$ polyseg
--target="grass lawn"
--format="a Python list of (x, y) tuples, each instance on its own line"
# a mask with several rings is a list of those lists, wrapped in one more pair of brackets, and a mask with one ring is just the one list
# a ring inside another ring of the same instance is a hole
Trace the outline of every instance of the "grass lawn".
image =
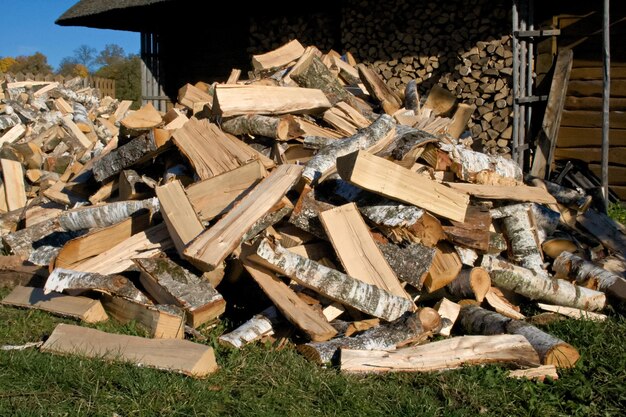
[[(36, 349), (0, 352), (0, 416), (36, 415), (57, 416), (91, 415), (106, 416), (206, 415), (249, 416), (474, 416), (478, 415), (519, 416), (622, 416), (626, 407), (626, 318), (614, 315), (607, 323), (568, 320), (550, 324), (546, 329), (577, 347), (582, 357), (575, 369), (560, 372), (560, 380), (541, 383), (507, 378), (506, 369), (497, 366), (471, 367), (442, 373), (371, 376), (344, 376), (334, 369), (323, 369), (306, 361), (291, 345), (279, 350), (272, 345), (257, 344), (238, 351), (221, 348), (214, 341), (223, 329), (208, 330), (208, 343), (215, 347), (220, 370), (205, 380), (199, 380), (161, 371), (74, 357), (62, 357), (40, 353)], [(51, 332), (57, 323), (73, 321), (53, 317), (47, 313), (0, 306), (0, 345), (38, 341)], [(112, 322), (94, 326), (105, 331), (142, 335), (141, 329), (134, 325), (120, 326)], [(1, 290), (0, 296), (5, 296), (9, 291)]]

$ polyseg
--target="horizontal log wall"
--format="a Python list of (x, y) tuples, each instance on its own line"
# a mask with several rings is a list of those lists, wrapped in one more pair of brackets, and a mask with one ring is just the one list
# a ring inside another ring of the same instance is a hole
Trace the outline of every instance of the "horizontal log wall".
[(407, 0), (393, 0), (382, 2), (375, 0), (346, 0), (343, 7), (330, 13), (299, 17), (253, 18), (251, 22), (249, 53), (266, 52), (296, 38), (304, 45), (315, 45), (324, 52), (334, 47), (340, 54), (349, 51), (360, 62), (370, 63), (390, 87), (401, 92), (411, 79), (416, 79), (420, 93), (424, 98), (434, 85), (439, 85), (454, 93), (461, 102), (475, 104), (477, 108), (468, 124), (478, 147), (494, 154), (510, 154), (512, 111), (512, 70), (510, 1), (501, 0), (450, 0), (446, 2), (415, 2)]

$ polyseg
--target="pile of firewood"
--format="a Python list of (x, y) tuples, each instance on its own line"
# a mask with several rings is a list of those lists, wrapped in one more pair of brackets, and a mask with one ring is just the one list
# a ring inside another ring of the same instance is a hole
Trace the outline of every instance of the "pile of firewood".
[[(273, 51), (251, 57), (254, 70), (245, 81), (235, 68), (226, 83), (186, 85), (179, 90), (178, 104), (164, 115), (149, 104), (133, 112), (128, 103), (100, 97), (93, 91), (73, 88), (72, 83), (4, 82), (0, 117), (2, 186), (0, 224), (6, 256), (0, 258), (0, 284), (16, 286), (2, 304), (38, 309), (91, 322), (104, 320), (135, 321), (146, 327), (153, 339), (110, 334), (79, 326), (59, 325), (41, 347), (41, 351), (118, 359), (201, 377), (217, 369), (212, 347), (184, 339), (223, 318), (229, 304), (245, 299), (243, 281), (252, 279), (273, 305), (250, 313), (247, 322), (219, 336), (219, 343), (236, 349), (290, 327), (292, 340), (303, 355), (319, 364), (338, 364), (343, 372), (420, 371), (450, 369), (466, 364), (505, 363), (521, 368), (512, 375), (556, 377), (555, 367), (573, 367), (579, 356), (575, 347), (538, 329), (518, 305), (535, 300), (539, 308), (571, 317), (602, 320), (608, 303), (622, 309), (626, 288), (623, 275), (626, 240), (623, 227), (591, 208), (591, 198), (554, 183), (525, 177), (512, 160), (471, 150), (466, 130), (472, 107), (434, 89), (422, 100), (413, 81), (402, 91), (392, 91), (368, 65), (292, 41)], [(435, 334), (448, 338), (427, 343)]]

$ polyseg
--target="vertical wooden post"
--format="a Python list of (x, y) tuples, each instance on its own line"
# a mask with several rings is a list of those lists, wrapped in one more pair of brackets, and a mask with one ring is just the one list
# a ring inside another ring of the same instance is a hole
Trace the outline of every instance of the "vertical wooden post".
[(512, 154), (512, 158), (519, 163), (520, 161), (520, 155), (518, 147), (520, 146), (519, 139), (519, 131), (518, 127), (519, 117), (519, 111), (520, 107), (518, 102), (519, 94), (519, 44), (516, 32), (520, 31), (519, 30), (518, 0), (513, 0), (512, 5), (512, 29), (513, 37), (512, 41), (513, 57), (513, 111)]
[(609, 148), (609, 108), (610, 86), (610, 34), (609, 30), (610, 24), (610, 17), (609, 8), (610, 0), (604, 0), (603, 23), (603, 96), (602, 109), (603, 113), (602, 124), (602, 164), (601, 171), (603, 194), (607, 208), (609, 203), (608, 194), (608, 170)]

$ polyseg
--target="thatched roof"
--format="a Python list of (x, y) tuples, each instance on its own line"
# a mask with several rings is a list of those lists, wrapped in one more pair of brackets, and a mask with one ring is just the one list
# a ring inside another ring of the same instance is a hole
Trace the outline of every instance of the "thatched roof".
[(84, 26), (97, 28), (114, 29), (136, 31), (141, 31), (150, 23), (145, 20), (149, 19), (151, 14), (148, 10), (162, 10), (163, 3), (173, 2), (173, 0), (82, 0), (78, 2), (57, 19), (55, 23), (62, 26)]

